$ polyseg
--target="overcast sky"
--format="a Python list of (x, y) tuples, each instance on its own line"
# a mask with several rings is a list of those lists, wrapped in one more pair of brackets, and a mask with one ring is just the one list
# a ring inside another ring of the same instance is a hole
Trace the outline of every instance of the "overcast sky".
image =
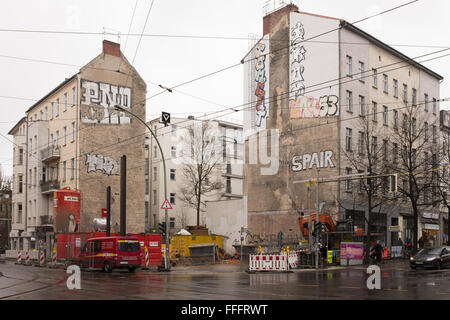
[[(160, 92), (158, 84), (171, 87), (215, 71), (238, 64), (248, 50), (249, 44), (246, 39), (251, 34), (262, 36), (263, 8), (267, 0), (229, 0), (225, 1), (209, 0), (154, 0), (145, 30), (145, 34), (164, 35), (222, 37), (218, 39), (143, 36), (136, 54), (139, 36), (120, 36), (121, 49), (131, 63), (135, 55), (134, 66), (147, 83), (147, 98)], [(35, 101), (41, 98), (66, 78), (78, 72), (79, 67), (87, 63), (101, 52), (103, 35), (79, 35), (5, 32), (0, 30), (0, 106), (1, 110), (0, 129), (0, 162), (4, 172), (12, 175), (12, 156), (13, 144), (4, 138), (12, 139), (7, 133)], [(111, 32), (128, 33), (136, 0), (92, 0), (88, 1), (54, 0), (16, 0), (3, 2), (0, 14), (0, 29), (52, 30), (63, 31), (102, 32), (104, 27)], [(450, 47), (448, 16), (450, 12), (450, 0), (421, 0), (415, 3), (358, 24), (357, 26), (412, 58), (435, 51), (442, 47)], [(147, 120), (154, 118), (163, 110), (179, 117), (193, 115), (198, 117), (218, 110), (243, 104), (243, 66), (239, 65), (220, 73), (180, 87), (172, 93), (161, 94), (147, 101)], [(350, 0), (302, 0), (297, 2), (300, 10), (344, 19), (353, 22), (407, 2), (408, 0), (382, 0), (372, 1)], [(441, 86), (441, 98), (450, 97), (450, 56), (424, 63), (424, 65), (446, 78)], [(130, 33), (141, 34), (152, 0), (138, 0)], [(10, 57), (42, 60), (77, 66), (68, 66), (15, 59)], [(242, 119), (242, 112), (226, 115), (235, 119)], [(107, 40), (119, 41), (118, 36), (108, 35)], [(440, 104), (442, 109), (450, 109), (450, 102)]]

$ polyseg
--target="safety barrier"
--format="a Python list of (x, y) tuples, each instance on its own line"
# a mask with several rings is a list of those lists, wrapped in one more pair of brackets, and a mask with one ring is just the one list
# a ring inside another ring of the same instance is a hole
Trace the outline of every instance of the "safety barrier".
[(144, 267), (143, 266), (142, 270), (148, 270), (149, 268), (149, 255), (147, 247), (145, 245), (144, 250), (145, 254), (145, 258)]
[(43, 267), (44, 265), (45, 267), (45, 258), (44, 251), (40, 251), (40, 253), (39, 266)]
[(25, 265), (29, 266), (31, 265), (30, 260), (30, 255), (28, 249), (25, 254)]
[(16, 264), (22, 264), (22, 258), (21, 251), (18, 251), (17, 256), (17, 260)]
[(50, 267), (55, 268), (56, 268), (57, 264), (57, 252), (55, 247), (52, 251), (52, 262), (50, 266)]
[(299, 251), (293, 251), (288, 253), (288, 259), (289, 267), (292, 269), (298, 268), (299, 264)]
[(288, 259), (286, 254), (280, 254), (278, 255), (250, 255), (249, 267), (249, 271), (288, 271)]

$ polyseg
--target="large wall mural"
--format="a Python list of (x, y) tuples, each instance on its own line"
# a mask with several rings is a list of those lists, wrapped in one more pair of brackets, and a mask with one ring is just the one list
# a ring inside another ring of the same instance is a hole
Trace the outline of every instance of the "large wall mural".
[(118, 169), (119, 167), (117, 161), (110, 157), (104, 156), (103, 155), (87, 154), (86, 157), (86, 161), (85, 163), (87, 167), (87, 171), (88, 173), (92, 172), (96, 172), (97, 170), (101, 171), (105, 174), (110, 175), (118, 175)]
[(82, 88), (80, 109), (81, 115), (81, 121), (85, 123), (119, 124), (125, 124), (130, 123), (130, 115), (124, 112), (117, 111), (113, 106), (118, 105), (126, 109), (131, 109), (131, 88), (112, 85), (107, 83), (102, 83), (85, 80), (81, 80), (81, 88)]
[[(316, 26), (324, 21), (325, 19), (306, 17), (298, 13), (291, 13), (290, 42), (289, 73), (289, 106), (291, 119), (300, 118), (309, 118), (335, 116), (339, 115), (339, 101), (337, 89), (329, 89), (326, 95), (324, 90), (317, 90), (318, 83), (333, 79), (333, 75), (338, 72), (337, 52), (335, 57), (331, 49), (325, 47), (321, 50), (317, 50), (317, 44), (309, 42), (305, 39), (306, 31), (305, 24), (311, 30), (309, 34), (311, 38), (319, 33)], [(330, 67), (335, 70), (327, 72)], [(321, 46), (326, 46), (322, 42)]]

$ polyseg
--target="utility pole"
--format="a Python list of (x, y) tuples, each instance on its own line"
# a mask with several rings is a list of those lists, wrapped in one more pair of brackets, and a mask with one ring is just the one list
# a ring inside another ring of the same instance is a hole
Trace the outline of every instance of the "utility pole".
[(109, 185), (106, 190), (106, 208), (107, 212), (106, 223), (106, 236), (108, 237), (110, 236), (110, 232), (111, 210), (111, 188)]
[[(25, 210), (24, 219), (24, 232), (27, 232), (27, 228), (28, 208), (28, 163), (29, 152), (28, 137), (29, 125), (28, 121), (28, 117), (25, 118), (26, 128), (26, 149), (25, 156), (26, 154), (25, 161), (25, 171), (23, 176), (22, 177), (22, 186), (25, 190), (25, 199), (24, 212)], [(19, 251), (20, 249), (20, 237), (19, 240)], [(29, 243), (26, 244), (29, 245)], [(28, 250), (28, 245), (27, 248)], [(22, 249), (24, 248), (23, 246)]]
[[(320, 221), (319, 201), (319, 169), (317, 169), (316, 191), (316, 222), (315, 226), (317, 226)], [(316, 259), (315, 264), (317, 270), (319, 267), (319, 243), (320, 237), (318, 231), (314, 231), (316, 232), (315, 247), (315, 257)], [(319, 227), (319, 231), (320, 233), (320, 229)]]
[(120, 173), (120, 236), (125, 236), (126, 234), (126, 157), (124, 154), (121, 158)]

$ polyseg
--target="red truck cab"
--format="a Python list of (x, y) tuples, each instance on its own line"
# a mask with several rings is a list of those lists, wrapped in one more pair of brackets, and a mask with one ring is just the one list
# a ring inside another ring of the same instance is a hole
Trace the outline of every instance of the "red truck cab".
[(141, 252), (139, 240), (136, 238), (124, 236), (114, 236), (112, 237), (101, 237), (88, 239), (81, 251), (79, 257), (79, 263), (80, 267), (100, 268), (109, 273), (114, 269), (121, 269), (125, 268), (132, 272), (141, 265)]

